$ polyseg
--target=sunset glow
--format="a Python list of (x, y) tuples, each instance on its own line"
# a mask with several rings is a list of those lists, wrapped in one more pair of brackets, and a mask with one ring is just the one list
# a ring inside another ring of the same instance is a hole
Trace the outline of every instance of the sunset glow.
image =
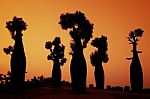
[(149, 45), (150, 41), (150, 9), (150, 0), (0, 0), (0, 53), (0, 73), (5, 74), (10, 70), (10, 56), (5, 54), (3, 51), (3, 48), (14, 44), (14, 43), (9, 32), (5, 27), (7, 21), (12, 20), (13, 16), (22, 17), (24, 21), (28, 24), (26, 31), (23, 31), (23, 40), (25, 52), (27, 60), (27, 69), (26, 80), (36, 76), (44, 75), (46, 77), (51, 76), (52, 67), (53, 62), (47, 60), (47, 56), (49, 53), (49, 51), (45, 49), (45, 42), (53, 40), (56, 36), (61, 38), (62, 43), (66, 46), (65, 55), (67, 59), (67, 63), (61, 68), (62, 72), (62, 80), (66, 80), (70, 81), (70, 62), (72, 57), (68, 54), (71, 51), (70, 46), (71, 38), (68, 30), (66, 31), (62, 29), (59, 23), (60, 19), (59, 18), (62, 13), (79, 11), (83, 12), (89, 21), (94, 24), (94, 30), (93, 37), (88, 44), (86, 50), (85, 48), (84, 53), (86, 60), (88, 69), (87, 84), (88, 85), (91, 83), (95, 84), (94, 75), (94, 68), (90, 62), (90, 54), (96, 49), (89, 44), (95, 37), (103, 35), (107, 36), (108, 40), (108, 53), (109, 59), (108, 63), (102, 65), (105, 72), (105, 86), (110, 85), (117, 86), (117, 85), (121, 86), (130, 85), (129, 70), (131, 61), (125, 59), (128, 57), (132, 57), (132, 51), (131, 53), (132, 46), (128, 44), (127, 37), (130, 31), (140, 27), (144, 30), (143, 37), (139, 40), (138, 50), (140, 50), (144, 53), (138, 55), (141, 61), (144, 77), (144, 88), (150, 88), (150, 68), (149, 63), (150, 53), (150, 49)]

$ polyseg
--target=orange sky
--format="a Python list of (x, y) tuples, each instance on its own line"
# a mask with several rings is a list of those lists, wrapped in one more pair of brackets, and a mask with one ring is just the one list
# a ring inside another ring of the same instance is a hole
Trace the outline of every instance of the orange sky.
[[(68, 31), (62, 30), (60, 25), (58, 24), (59, 20), (60, 13), (70, 12), (74, 12), (77, 10), (84, 12), (86, 16), (90, 21), (90, 22), (94, 23), (94, 37), (104, 35), (108, 36), (108, 48), (109, 61), (107, 64), (103, 64), (105, 73), (105, 85), (118, 85), (120, 86), (129, 85), (129, 68), (131, 61), (127, 61), (126, 57), (132, 57), (131, 49), (131, 45), (129, 45), (126, 38), (131, 30), (133, 30), (136, 28), (141, 28), (145, 31), (142, 38), (140, 40), (138, 48), (144, 52), (139, 55), (141, 61), (144, 74), (144, 87), (150, 87), (150, 76), (149, 78), (150, 72), (149, 60), (150, 54), (150, 48), (148, 43), (150, 43), (150, 19), (149, 21), (150, 15), (150, 0), (0, 0), (0, 41), (1, 39), (0, 46), (0, 73), (6, 74), (7, 71), (10, 70), (10, 56), (6, 56), (3, 51), (3, 48), (14, 44), (14, 42), (11, 38), (9, 31), (5, 27), (5, 22), (11, 20), (12, 20), (13, 16), (21, 17), (25, 20), (28, 25), (27, 29), (24, 33), (23, 39), (25, 51), (27, 59), (27, 70), (26, 79), (33, 77), (34, 75), (38, 76), (42, 75), (46, 76), (51, 76), (52, 62), (47, 60), (47, 56), (49, 53), (49, 51), (45, 49), (45, 42), (52, 39), (56, 36), (60, 36), (64, 45), (66, 46), (66, 56), (68, 59), (67, 63), (62, 67), (62, 79), (66, 80), (70, 80), (70, 75), (69, 66), (71, 57), (68, 53), (70, 52), (70, 37)], [(94, 69), (90, 63), (89, 57), (94, 48), (90, 46), (90, 42), (87, 47), (84, 51), (87, 63), (88, 71), (87, 84), (91, 83), (95, 83), (94, 78)]]

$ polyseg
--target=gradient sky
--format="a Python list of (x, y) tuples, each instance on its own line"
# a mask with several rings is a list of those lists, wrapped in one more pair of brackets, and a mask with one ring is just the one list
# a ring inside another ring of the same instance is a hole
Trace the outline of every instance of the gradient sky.
[[(23, 32), (24, 36), (23, 37), (24, 46), (27, 60), (27, 70), (26, 79), (29, 79), (35, 75), (38, 76), (42, 75), (46, 76), (51, 76), (52, 65), (52, 61), (48, 61), (47, 58), (49, 51), (45, 49), (45, 42), (49, 40), (53, 40), (55, 36), (60, 36), (63, 43), (66, 47), (66, 51), (65, 54), (68, 60), (66, 64), (62, 68), (61, 66), (62, 72), (62, 80), (70, 80), (70, 64), (71, 56), (68, 54), (71, 50), (69, 45), (70, 41), (69, 31), (62, 30), (60, 25), (58, 23), (60, 14), (68, 12), (74, 12), (77, 10), (82, 11), (86, 16), (94, 25), (94, 32), (93, 39), (97, 36), (106, 35), (108, 38), (108, 50), (109, 60), (107, 64), (103, 64), (104, 69), (105, 73), (105, 85), (114, 85), (112, 86), (120, 85), (118, 86), (130, 85), (129, 70), (131, 61), (126, 60), (127, 57), (132, 57), (131, 49), (133, 48), (128, 44), (127, 37), (129, 32), (137, 28), (142, 28), (144, 31), (143, 37), (139, 41), (138, 49), (143, 51), (143, 53), (139, 55), (141, 62), (143, 70), (144, 78), (144, 87), (150, 88), (150, 67), (149, 65), (150, 49), (149, 45), (150, 41), (150, 9), (150, 0), (0, 0), (0, 41), (1, 39), (0, 46), (0, 73), (6, 74), (9, 69), (10, 71), (10, 56), (4, 55), (3, 48), (14, 44), (14, 42), (11, 38), (9, 31), (5, 28), (6, 24), (6, 21), (12, 20), (13, 16), (22, 17), (28, 25), (27, 30)], [(87, 48), (84, 51), (87, 63), (88, 71), (87, 84), (91, 83), (95, 84), (94, 77), (94, 68), (91, 64), (89, 58), (90, 54), (94, 51), (94, 48), (90, 46), (90, 41)]]

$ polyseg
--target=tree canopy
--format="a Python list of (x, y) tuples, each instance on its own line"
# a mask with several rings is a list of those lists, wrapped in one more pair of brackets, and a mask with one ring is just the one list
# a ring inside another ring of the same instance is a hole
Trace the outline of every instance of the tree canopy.
[(107, 63), (109, 59), (106, 51), (108, 50), (107, 37), (102, 35), (101, 37), (96, 37), (93, 41), (92, 39), (91, 45), (97, 48), (99, 50), (97, 50), (90, 55), (91, 62), (94, 67), (96, 65), (99, 64), (100, 60), (101, 61), (105, 63)]
[(86, 47), (87, 44), (90, 39), (91, 37), (92, 39), (93, 28), (93, 24), (91, 23), (90, 22), (85, 16), (84, 13), (80, 12), (81, 11), (77, 11), (74, 13), (69, 13), (61, 14), (60, 19), (59, 25), (60, 24), (62, 28), (63, 29), (68, 30), (66, 29), (71, 29), (70, 33), (69, 33), (72, 38), (74, 41), (78, 39), (81, 39), (82, 41), (82, 46), (85, 47)]
[(63, 66), (67, 59), (64, 57), (64, 54), (65, 46), (62, 44), (61, 43), (60, 37), (56, 37), (52, 42), (50, 41), (46, 42), (45, 47), (45, 48), (50, 50), (50, 55), (47, 56), (48, 61), (49, 60), (54, 60), (52, 61), (59, 60), (60, 65), (62, 65)]
[(27, 25), (25, 21), (24, 22), (22, 18), (17, 18), (19, 17), (14, 16), (12, 20), (13, 21), (10, 21), (6, 22), (6, 27), (10, 32), (13, 38), (16, 34), (15, 33), (15, 32), (19, 32), (21, 33), (16, 35), (22, 35), (21, 31), (22, 31), (27, 29)]
[(138, 28), (139, 29), (135, 29), (135, 30), (130, 32), (128, 38), (127, 36), (129, 43), (130, 44), (137, 44), (138, 40), (139, 42), (139, 37), (142, 37), (144, 31), (142, 29)]

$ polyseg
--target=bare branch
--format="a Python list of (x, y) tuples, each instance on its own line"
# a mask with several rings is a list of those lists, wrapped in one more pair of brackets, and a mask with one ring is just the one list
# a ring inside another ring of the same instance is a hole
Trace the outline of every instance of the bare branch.
[(137, 53), (142, 53), (142, 51), (137, 51)]
[(132, 43), (133, 43), (133, 39), (132, 41), (129, 37), (128, 40), (128, 41)]
[(134, 58), (130, 57), (132, 58), (126, 58), (126, 60), (132, 60)]
[(128, 44), (132, 44), (134, 43), (130, 43)]

